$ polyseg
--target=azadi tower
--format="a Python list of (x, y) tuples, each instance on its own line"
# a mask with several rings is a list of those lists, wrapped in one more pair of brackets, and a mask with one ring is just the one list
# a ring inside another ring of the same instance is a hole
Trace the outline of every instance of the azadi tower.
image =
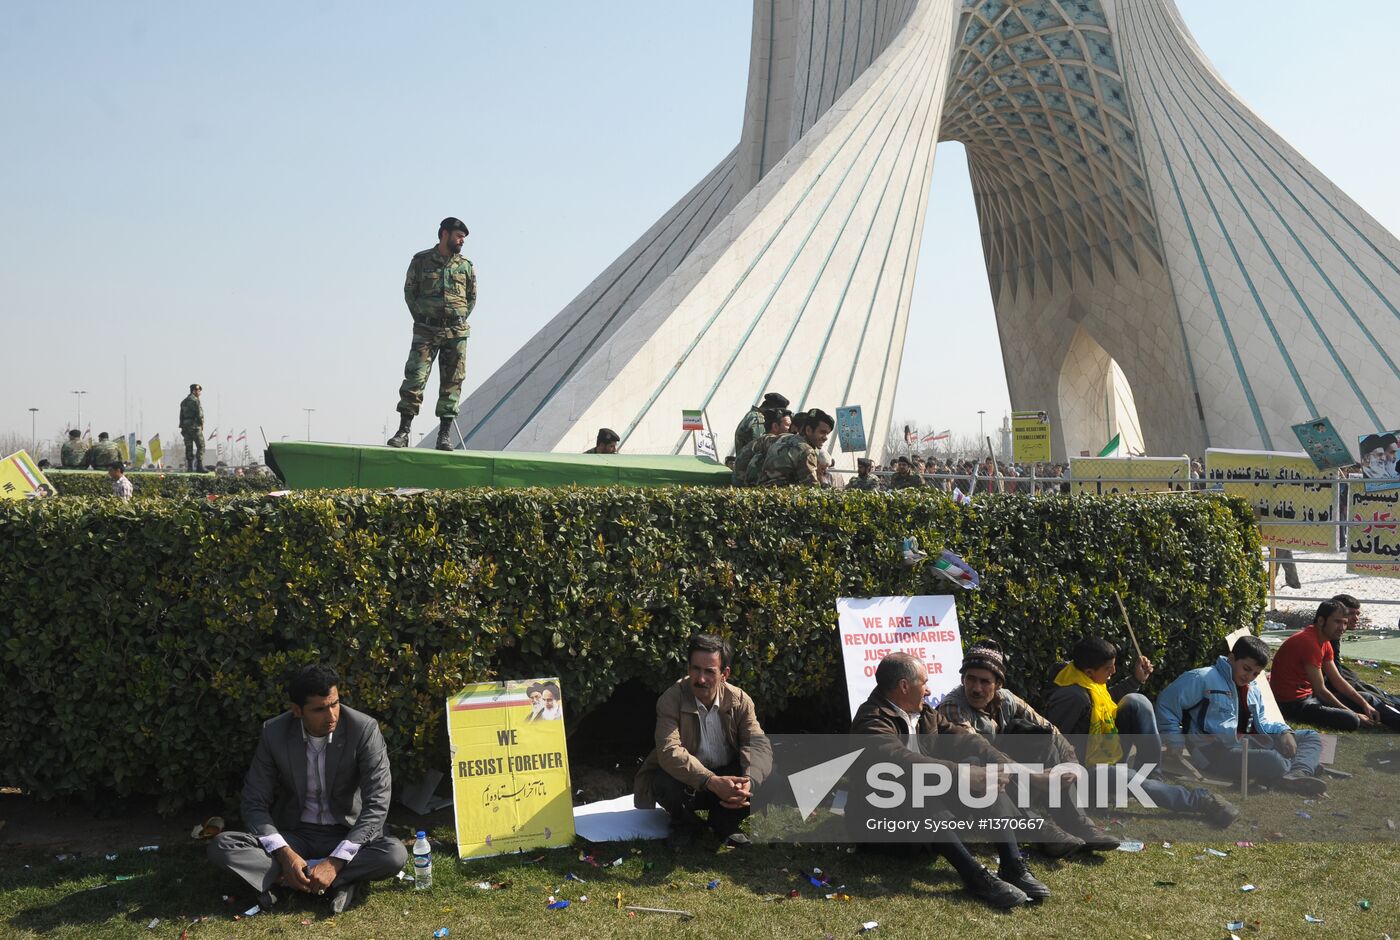
[[(629, 453), (689, 453), (680, 411), (704, 408), (724, 449), (738, 417), (768, 389), (783, 391), (796, 407), (860, 405), (877, 457), (890, 422), (937, 141), (965, 144), (1013, 407), (1051, 413), (1056, 458), (1101, 446), (1113, 424), (1114, 363), (1135, 391), (1138, 425), (1151, 454), (1199, 453), (1208, 446), (1297, 450), (1289, 425), (1326, 414), (1346, 437), (1395, 426), (1400, 414), (1400, 243), (1272, 130), (1233, 93), (1192, 38), (1171, 0), (756, 0), (743, 131), (737, 146), (468, 399), (458, 421), (465, 448), (582, 452), (600, 426), (615, 428)], [(952, 330), (929, 358), (972, 355)]]

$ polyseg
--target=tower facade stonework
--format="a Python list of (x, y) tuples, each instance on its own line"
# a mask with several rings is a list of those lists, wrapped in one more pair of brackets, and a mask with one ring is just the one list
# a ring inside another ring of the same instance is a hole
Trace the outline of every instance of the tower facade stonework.
[[(1297, 449), (1289, 425), (1327, 414), (1346, 437), (1394, 425), (1400, 399), (1400, 243), (1252, 113), (1216, 73), (1168, 0), (755, 0), (748, 90), (740, 142), (717, 166), (467, 399), (457, 423), (465, 448), (581, 452), (599, 426), (618, 428), (624, 452), (674, 453), (686, 446), (680, 411), (702, 407), (723, 433), (768, 389), (782, 390), (797, 407), (861, 404), (876, 456), (890, 422), (937, 141), (957, 140), (966, 147), (1012, 404), (1051, 412), (1056, 458), (1103, 445), (1116, 410), (1102, 399), (1115, 364), (1132, 388), (1138, 429), (1152, 454), (1199, 453), (1207, 446)], [(963, 355), (950, 328), (947, 346), (930, 355)]]

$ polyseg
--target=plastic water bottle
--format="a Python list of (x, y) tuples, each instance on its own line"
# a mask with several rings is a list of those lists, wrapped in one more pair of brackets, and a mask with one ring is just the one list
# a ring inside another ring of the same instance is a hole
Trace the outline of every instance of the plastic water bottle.
[(418, 831), (412, 852), (415, 890), (429, 890), (432, 886), (432, 865), (431, 848), (425, 831)]

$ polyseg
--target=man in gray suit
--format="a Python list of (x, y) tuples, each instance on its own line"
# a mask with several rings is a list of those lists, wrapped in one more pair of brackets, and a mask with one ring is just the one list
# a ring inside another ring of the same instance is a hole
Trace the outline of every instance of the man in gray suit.
[(333, 913), (342, 913), (353, 901), (357, 882), (390, 877), (405, 866), (407, 855), (403, 844), (383, 834), (391, 796), (390, 764), (385, 744), (375, 719), (339, 703), (338, 676), (330, 667), (314, 665), (301, 668), (287, 684), (291, 710), (265, 722), (242, 792), (242, 819), (251, 832), (224, 832), (212, 842), (207, 852), (211, 862), (240, 876), (260, 893), (259, 902), (265, 911), (279, 900), (274, 888), (296, 890), (319, 896), (331, 892)]

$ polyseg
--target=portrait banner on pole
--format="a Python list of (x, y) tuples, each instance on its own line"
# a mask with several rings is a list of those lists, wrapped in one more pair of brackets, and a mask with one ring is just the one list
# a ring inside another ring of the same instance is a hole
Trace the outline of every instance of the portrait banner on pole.
[(868, 449), (867, 439), (864, 426), (861, 405), (840, 406), (836, 412), (838, 438), (843, 452), (862, 452)]
[(960, 682), (959, 671), (962, 660), (962, 650), (954, 596), (949, 595), (837, 598), (838, 621), (848, 697), (852, 715), (875, 688), (875, 670), (882, 658), (893, 652), (906, 652), (923, 662), (928, 671), (927, 701), (934, 706)]
[(1366, 492), (1364, 486), (1352, 485), (1349, 489), (1349, 514), (1352, 522), (1372, 523), (1367, 525), (1347, 527), (1347, 572), (1352, 573), (1395, 578), (1400, 577), (1400, 555), (1400, 489), (1380, 492)]
[(452, 769), (454, 811), (459, 858), (478, 858), (545, 847), (566, 846), (574, 840), (573, 813), (561, 690), (557, 678), (474, 683), (446, 701)]
[(1186, 489), (1190, 481), (1190, 459), (1184, 457), (1071, 457), (1069, 477), (1071, 481), (1071, 492), (1076, 495), (1103, 495), (1166, 492)]
[(1303, 522), (1336, 523), (1333, 486), (1327, 483), (1293, 483), (1289, 482), (1316, 478), (1318, 472), (1312, 459), (1307, 453), (1272, 452), (1223, 449), (1206, 449), (1206, 479), (1213, 484), (1220, 484), (1227, 495), (1239, 496), (1251, 505), (1260, 524), (1261, 541), (1266, 546), (1291, 549), (1336, 551), (1336, 524), (1310, 526), (1269, 524), (1273, 522)]

